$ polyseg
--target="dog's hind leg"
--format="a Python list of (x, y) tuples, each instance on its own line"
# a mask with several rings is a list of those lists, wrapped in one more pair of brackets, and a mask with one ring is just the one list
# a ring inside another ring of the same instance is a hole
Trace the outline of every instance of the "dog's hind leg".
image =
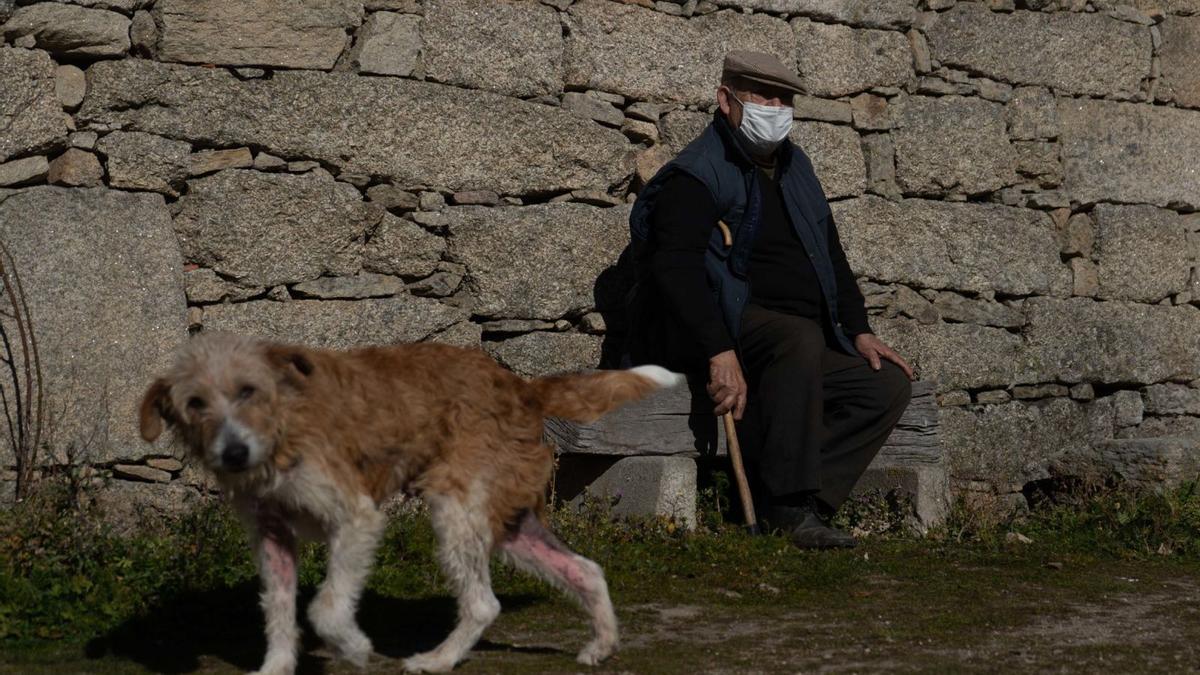
[(263, 585), (261, 601), (266, 623), (267, 651), (263, 664), (257, 673), (261, 675), (289, 675), (295, 671), (299, 633), (295, 613), (296, 605), (297, 565), (295, 537), (289, 525), (282, 517), (266, 508), (255, 515), (255, 553)]
[(547, 581), (577, 600), (590, 617), (593, 625), (594, 637), (578, 654), (577, 661), (587, 665), (596, 665), (615, 651), (618, 641), (617, 622), (602, 569), (594, 562), (570, 551), (561, 541), (542, 524), (533, 512), (527, 510), (516, 527), (500, 546), (502, 557), (508, 562)]
[(472, 508), (455, 497), (428, 494), (423, 496), (430, 508), (432, 523), (439, 542), (439, 557), (444, 572), (450, 581), (457, 596), (458, 606), (458, 623), (449, 636), (434, 650), (412, 656), (404, 661), (404, 669), (414, 672), (443, 672), (451, 670), (476, 643), (484, 631), (499, 615), (500, 605), (491, 588), (489, 563), (492, 540), (491, 530), (484, 508)]
[(326, 578), (309, 606), (308, 616), (317, 633), (346, 660), (360, 667), (365, 666), (372, 651), (371, 641), (358, 626), (355, 617), (362, 590), (373, 563), (375, 550), (386, 523), (384, 515), (371, 503), (364, 505), (354, 517), (337, 525), (329, 538), (329, 555)]

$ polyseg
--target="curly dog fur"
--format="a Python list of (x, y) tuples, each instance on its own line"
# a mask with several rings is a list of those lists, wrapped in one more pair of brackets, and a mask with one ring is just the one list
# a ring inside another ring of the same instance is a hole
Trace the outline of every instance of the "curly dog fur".
[(446, 640), (432, 651), (410, 657), (404, 664), (409, 671), (447, 671), (462, 659), (501, 610), (491, 588), (488, 563), (493, 554), (550, 582), (577, 600), (590, 617), (594, 636), (578, 655), (580, 663), (597, 664), (617, 648), (617, 624), (600, 566), (568, 550), (541, 522), (554, 450), (542, 442), (543, 419), (550, 415), (587, 422), (628, 401), (682, 381), (681, 377), (654, 366), (525, 380), (499, 366), (483, 352), (435, 344), (412, 344), (338, 351), (313, 349), (217, 333), (199, 335), (183, 348), (173, 368), (149, 386), (140, 408), (140, 434), (151, 442), (170, 426), (198, 460), (211, 469), (251, 531), (262, 580), (268, 647), (261, 673), (291, 673), (295, 670), (298, 642), (296, 615), (296, 538), (321, 538), (329, 543), (328, 575), (307, 610), (314, 628), (342, 657), (362, 666), (372, 652), (371, 642), (355, 623), (356, 608), (385, 522), (379, 504), (401, 490), (426, 501), (439, 543), (439, 559), (458, 597), (458, 623)]

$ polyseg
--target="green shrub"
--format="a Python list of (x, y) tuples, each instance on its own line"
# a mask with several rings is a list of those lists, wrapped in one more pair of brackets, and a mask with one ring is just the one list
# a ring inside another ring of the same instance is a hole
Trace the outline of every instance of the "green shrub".
[(165, 597), (189, 589), (232, 584), (253, 576), (255, 570), (246, 552), (245, 539), (228, 511), (212, 503), (171, 523), (169, 529), (123, 537), (97, 513), (77, 508), (62, 485), (49, 483), (8, 511), (0, 527), (0, 640), (50, 639), (95, 634), (148, 608)]
[(1200, 560), (1200, 483), (1191, 483), (1175, 489), (1147, 492), (1136, 492), (1122, 486), (1111, 488), (1088, 488), (1080, 494), (1069, 494), (1058, 503), (1034, 510), (1029, 519), (1028, 531), (1059, 539), (1065, 547), (1096, 551), (1127, 557), (1139, 557), (1151, 555), (1176, 555)]
[(1032, 494), (1030, 511), (996, 517), (995, 512), (980, 512), (961, 502), (955, 506), (946, 524), (931, 534), (938, 538), (995, 548), (1004, 545), (1006, 533), (1014, 530), (1063, 550), (1079, 551), (1130, 558), (1150, 556), (1176, 556), (1200, 560), (1200, 483), (1188, 483), (1176, 488), (1152, 491), (1136, 490), (1122, 484), (1090, 484), (1070, 482), (1051, 492)]

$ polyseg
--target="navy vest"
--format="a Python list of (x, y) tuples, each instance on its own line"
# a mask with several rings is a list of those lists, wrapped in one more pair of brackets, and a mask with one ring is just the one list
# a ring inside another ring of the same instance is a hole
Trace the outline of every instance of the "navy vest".
[[(714, 198), (721, 220), (731, 229), (733, 244), (726, 248), (720, 228), (713, 227), (705, 257), (707, 277), (727, 327), (736, 343), (740, 333), (741, 317), (750, 295), (748, 265), (761, 215), (761, 197), (756, 185), (760, 173), (734, 139), (729, 125), (719, 116), (674, 159), (662, 167), (639, 194), (630, 214), (631, 239), (634, 247), (645, 247), (650, 240), (657, 197), (668, 177), (681, 170), (705, 185)], [(793, 226), (813, 264), (838, 344), (849, 355), (859, 354), (841, 326), (838, 317), (836, 277), (829, 251), (828, 234), (831, 211), (809, 159), (802, 150), (785, 139), (777, 153), (777, 168), (785, 208)]]

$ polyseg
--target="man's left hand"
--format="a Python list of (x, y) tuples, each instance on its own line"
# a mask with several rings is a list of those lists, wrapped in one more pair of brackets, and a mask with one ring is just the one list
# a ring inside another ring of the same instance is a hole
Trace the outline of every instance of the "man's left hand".
[(882, 368), (881, 359), (889, 360), (899, 366), (910, 380), (915, 380), (915, 373), (911, 366), (891, 348), (875, 335), (871, 333), (862, 333), (854, 337), (854, 344), (858, 351), (869, 363), (873, 370), (878, 371)]

